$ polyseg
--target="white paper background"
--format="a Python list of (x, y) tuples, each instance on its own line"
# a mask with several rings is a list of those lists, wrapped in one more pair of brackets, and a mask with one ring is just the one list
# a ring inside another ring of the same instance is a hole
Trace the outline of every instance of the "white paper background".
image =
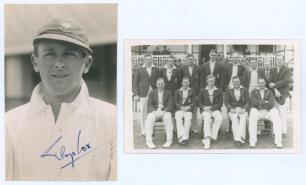
[[(237, 0), (204, 0), (200, 1), (190, 0), (186, 1), (162, 0), (147, 1), (141, 0), (94, 1), (61, 0), (60, 3), (93, 2), (97, 3), (106, 2), (118, 2), (118, 75), (117, 80), (118, 84), (117, 93), (118, 119), (118, 181), (113, 183), (105, 182), (88, 182), (88, 184), (108, 184), (159, 185), (181, 184), (238, 185), (261, 185), (266, 184), (289, 185), (299, 185), (306, 184), (306, 155), (303, 151), (306, 142), (302, 141), (302, 154), (296, 154), (175, 154), (124, 154), (123, 149), (123, 47), (123, 39), (301, 39), (302, 61), (306, 53), (306, 3), (302, 0), (279, 1), (273, 0), (259, 0), (255, 1)], [(1, 134), (0, 153), (0, 181), (4, 182), (4, 123), (3, 119), (4, 105), (4, 59), (3, 6), (1, 2), (0, 25), (0, 37), (1, 41), (0, 48), (1, 66), (0, 75), (1, 87), (0, 94), (1, 98), (0, 117), (2, 125), (0, 129)], [(60, 184), (59, 182), (16, 182), (11, 184)], [(305, 134), (305, 118), (302, 116), (302, 139)], [(61, 182), (61, 184), (84, 184), (75, 182)], [(9, 1), (4, 2), (24, 3), (30, 1)], [(60, 1), (47, 0), (42, 2), (52, 3)], [(306, 70), (306, 64), (302, 63), (302, 71)], [(306, 74), (302, 74), (302, 79), (306, 79)], [(301, 92), (306, 92), (304, 84)], [(37, 0), (30, 3), (41, 3)], [(305, 102), (302, 96), (303, 106)], [(306, 113), (303, 109), (302, 115)]]

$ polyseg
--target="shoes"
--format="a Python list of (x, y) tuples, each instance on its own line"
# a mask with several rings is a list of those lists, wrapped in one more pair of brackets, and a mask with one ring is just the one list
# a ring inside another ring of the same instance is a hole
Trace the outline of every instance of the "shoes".
[(149, 149), (155, 149), (156, 147), (153, 142), (149, 142), (147, 143), (146, 144)]
[(239, 140), (235, 140), (236, 144), (239, 146), (243, 145), (244, 144), (246, 143), (241, 139)]
[(145, 132), (141, 132), (141, 136), (145, 136), (146, 135)]
[(250, 146), (251, 148), (255, 148), (256, 144), (255, 142), (250, 142)]
[(186, 141), (184, 137), (180, 138), (178, 142), (182, 144), (185, 144), (185, 140)]
[(193, 130), (192, 133), (195, 134), (199, 133), (198, 130)]
[(210, 138), (205, 138), (204, 141), (204, 149), (210, 149)]
[(165, 148), (169, 148), (171, 146), (172, 142), (173, 141), (168, 141), (161, 147)]
[(281, 143), (279, 143), (275, 145), (277, 146), (275, 147), (279, 148), (283, 148), (283, 144)]
[(205, 139), (202, 139), (202, 144), (205, 145)]

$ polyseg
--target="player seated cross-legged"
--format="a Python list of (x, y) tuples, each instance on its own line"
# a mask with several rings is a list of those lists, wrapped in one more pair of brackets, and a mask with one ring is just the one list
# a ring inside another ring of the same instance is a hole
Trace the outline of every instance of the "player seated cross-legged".
[(152, 90), (149, 94), (147, 105), (148, 115), (145, 125), (146, 131), (146, 143), (147, 147), (151, 149), (156, 148), (152, 140), (153, 128), (154, 124), (157, 120), (161, 120), (165, 123), (166, 137), (167, 140), (163, 146), (164, 148), (168, 148), (171, 146), (173, 137), (173, 126), (171, 114), (173, 103), (172, 96), (170, 91), (164, 89), (165, 83), (163, 78), (158, 78), (157, 82), (156, 83), (157, 89)]
[(260, 77), (258, 79), (258, 88), (253, 90), (251, 94), (251, 107), (249, 121), (250, 146), (250, 147), (254, 147), (256, 146), (257, 138), (257, 124), (258, 120), (265, 119), (266, 119), (271, 121), (273, 125), (273, 132), (275, 135), (275, 141), (276, 147), (281, 148), (283, 147), (282, 142), (282, 135), (281, 120), (277, 109), (275, 107), (274, 109), (275, 103), (275, 98), (271, 90), (267, 89), (265, 85), (266, 83), (264, 78)]
[(245, 144), (246, 123), (248, 115), (248, 111), (250, 102), (249, 94), (247, 89), (240, 85), (240, 80), (238, 76), (234, 76), (232, 79), (233, 88), (230, 88), (226, 91), (224, 101), (225, 101), (225, 105), (229, 113), (228, 112), (229, 117), (232, 122), (232, 128), (234, 139), (234, 141), (236, 141), (238, 145)]
[(191, 125), (192, 113), (194, 107), (195, 95), (191, 88), (189, 87), (190, 83), (190, 79), (187, 76), (182, 79), (182, 87), (175, 92), (174, 100), (175, 110), (175, 115), (177, 130), (178, 142), (184, 144), (188, 139), (189, 141), (189, 134)]
[(204, 138), (202, 141), (204, 145), (204, 149), (209, 149), (210, 147), (210, 139), (217, 140), (218, 132), (222, 122), (222, 119), (221, 108), (223, 104), (223, 98), (222, 91), (219, 89), (215, 87), (215, 77), (212, 75), (208, 75), (207, 78), (207, 87), (200, 90), (199, 97), (199, 105), (204, 123), (203, 132), (204, 130)]

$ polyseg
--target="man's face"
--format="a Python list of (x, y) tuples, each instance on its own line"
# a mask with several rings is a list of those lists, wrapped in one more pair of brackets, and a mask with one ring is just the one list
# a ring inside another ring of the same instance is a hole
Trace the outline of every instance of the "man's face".
[(84, 56), (79, 48), (73, 45), (64, 42), (56, 41), (43, 41), (38, 44), (37, 52), (37, 56), (32, 55), (32, 60), (33, 66), (35, 71), (40, 73), (41, 80), (43, 84), (44, 89), (49, 93), (55, 95), (63, 96), (68, 95), (72, 92), (79, 89), (81, 85), (82, 75), (83, 73), (87, 73), (92, 63), (92, 59), (91, 56)]
[(161, 79), (156, 82), (157, 88), (159, 90), (163, 90), (165, 85), (164, 80)]
[(174, 59), (173, 58), (169, 58), (167, 61), (167, 65), (170, 67), (173, 67), (174, 65)]
[(276, 67), (279, 68), (283, 66), (284, 64), (284, 60), (282, 56), (277, 56), (276, 59)]
[(236, 53), (233, 53), (231, 58), (231, 62), (233, 65), (237, 65), (239, 62), (239, 54), (235, 52)]
[(232, 80), (233, 86), (235, 89), (239, 89), (240, 87), (240, 80), (237, 78), (236, 78)]
[(190, 56), (191, 57), (187, 57), (186, 60), (186, 62), (188, 66), (192, 66), (194, 63), (194, 58)]
[(251, 69), (256, 70), (257, 66), (257, 61), (256, 60), (252, 60), (251, 59), (250, 64)]
[(151, 67), (153, 62), (153, 60), (151, 56), (148, 56), (144, 58), (145, 67)]
[(214, 62), (216, 61), (217, 57), (217, 56), (216, 52), (210, 52), (209, 55), (211, 61)]
[(264, 79), (259, 79), (258, 82), (258, 87), (261, 89), (265, 89), (265, 85), (266, 83)]
[(214, 78), (213, 78), (208, 78), (207, 81), (208, 87), (212, 88), (213, 86), (214, 88), (215, 80)]
[(188, 88), (190, 84), (189, 79), (183, 79), (182, 83), (182, 87), (185, 89), (187, 89)]

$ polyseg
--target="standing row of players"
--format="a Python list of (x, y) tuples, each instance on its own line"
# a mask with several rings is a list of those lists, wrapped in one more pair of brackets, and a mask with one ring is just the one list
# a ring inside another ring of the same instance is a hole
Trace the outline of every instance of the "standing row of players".
[(170, 56), (165, 68), (161, 69), (152, 66), (153, 61), (151, 55), (144, 55), (144, 66), (137, 69), (133, 78), (133, 91), (135, 96), (135, 100), (139, 102), (141, 119), (140, 117), (142, 135), (146, 135), (146, 143), (149, 148), (155, 148), (152, 139), (153, 124), (158, 119), (165, 121), (167, 140), (163, 147), (168, 147), (172, 144), (173, 136), (173, 126), (172, 117), (175, 117), (177, 130), (178, 140), (182, 144), (189, 139), (189, 133), (190, 127), (197, 128), (197, 113), (199, 107), (204, 123), (203, 131), (204, 135), (203, 144), (206, 149), (210, 148), (210, 139), (217, 139), (218, 131), (222, 121), (221, 107), (225, 104), (230, 119), (232, 123), (232, 128), (234, 139), (237, 143), (245, 143), (246, 120), (249, 120), (250, 147), (256, 147), (257, 120), (263, 118), (272, 120), (275, 138), (275, 143), (277, 147), (282, 147), (282, 134), (287, 134), (287, 122), (285, 101), (289, 94), (289, 84), (291, 81), (291, 70), (284, 65), (284, 58), (281, 54), (276, 56), (276, 68), (271, 68), (271, 63), (265, 63), (263, 69), (258, 69), (256, 60), (250, 60), (250, 70), (239, 64), (239, 55), (236, 51), (232, 55), (229, 63), (222, 65), (216, 61), (217, 54), (215, 50), (211, 50), (209, 54), (210, 60), (199, 67), (194, 62), (194, 55), (188, 54), (186, 60), (187, 65), (182, 67), (174, 65), (175, 58)]

